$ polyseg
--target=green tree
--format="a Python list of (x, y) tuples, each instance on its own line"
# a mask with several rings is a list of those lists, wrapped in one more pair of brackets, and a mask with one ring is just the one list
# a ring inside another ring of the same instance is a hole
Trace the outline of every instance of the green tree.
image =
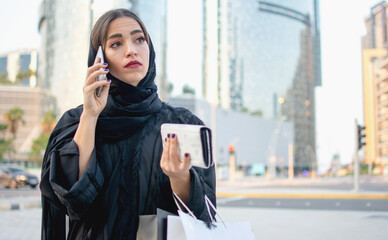
[(4, 159), (3, 158), (4, 153), (8, 151), (11, 147), (12, 141), (14, 139), (5, 139), (5, 133), (8, 127), (8, 124), (1, 123), (0, 126), (0, 160)]
[(39, 137), (34, 140), (32, 144), (31, 151), (30, 155), (29, 156), (31, 161), (37, 162), (41, 162), (43, 153), (48, 143), (49, 137), (54, 128), (56, 124), (56, 114), (53, 110), (46, 112), (42, 119), (41, 125), (42, 129), (42, 132)]
[(42, 154), (46, 147), (48, 143), (49, 137), (51, 135), (47, 135), (41, 134), (40, 136), (33, 141), (31, 148), (31, 152), (29, 156), (31, 161), (37, 162), (37, 161), (41, 162), (42, 160)]
[(12, 134), (13, 138), (16, 138), (16, 134), (19, 128), (20, 124), (24, 124), (23, 116), (24, 114), (23, 110), (18, 107), (14, 107), (4, 114), (3, 116), (5, 120), (8, 125), (10, 133)]
[(57, 116), (55, 112), (52, 110), (49, 111), (44, 114), (41, 124), (42, 128), (42, 134), (46, 135), (50, 135), (54, 128), (56, 124), (56, 120)]
[(0, 84), (5, 84), (3, 85), (8, 84), (12, 84), (12, 82), (8, 79), (7, 74), (2, 73), (1, 75), (0, 73)]
[(186, 84), (184, 85), (182, 90), (184, 94), (191, 94), (195, 95), (195, 89)]
[(168, 83), (167, 90), (168, 93), (171, 94), (174, 88), (174, 85), (172, 83)]
[(1, 139), (5, 138), (5, 131), (7, 130), (8, 126), (9, 125), (5, 123), (1, 123), (0, 126), (0, 131), (1, 137), (0, 137)]
[(263, 115), (262, 111), (261, 110), (257, 110), (253, 112), (251, 112), (251, 115), (262, 117)]
[(22, 83), (22, 80), (26, 78), (28, 79), (32, 76), (36, 76), (36, 72), (30, 69), (29, 69), (25, 71), (19, 71), (16, 76), (16, 82), (21, 83)]

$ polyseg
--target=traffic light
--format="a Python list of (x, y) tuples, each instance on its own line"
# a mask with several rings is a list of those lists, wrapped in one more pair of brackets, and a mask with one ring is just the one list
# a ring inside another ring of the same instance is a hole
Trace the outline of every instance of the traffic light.
[(228, 150), (230, 154), (234, 153), (234, 146), (235, 145), (231, 144), (228, 146)]
[(365, 138), (366, 134), (365, 130), (365, 126), (362, 126), (358, 125), (357, 137), (358, 139), (358, 149), (361, 149), (366, 143)]

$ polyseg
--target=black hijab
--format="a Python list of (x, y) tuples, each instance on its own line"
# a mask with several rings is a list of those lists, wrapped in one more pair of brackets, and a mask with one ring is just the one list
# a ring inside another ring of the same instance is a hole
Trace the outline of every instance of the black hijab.
[[(149, 43), (150, 54), (149, 57), (149, 67), (146, 75), (139, 83), (137, 87), (128, 84), (118, 79), (110, 73), (107, 76), (112, 82), (110, 87), (108, 99), (106, 107), (101, 113), (98, 120), (96, 132), (97, 137), (101, 137), (107, 141), (117, 141), (128, 138), (130, 136), (142, 127), (152, 115), (160, 110), (162, 105), (157, 93), (157, 87), (154, 81), (156, 74), (155, 57), (155, 53), (151, 39), (150, 38)], [(89, 67), (93, 65), (97, 52), (97, 50), (90, 44), (88, 63)]]

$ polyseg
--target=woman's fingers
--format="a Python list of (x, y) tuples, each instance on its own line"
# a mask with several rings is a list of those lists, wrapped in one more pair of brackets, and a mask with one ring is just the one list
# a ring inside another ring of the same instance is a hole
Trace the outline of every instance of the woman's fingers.
[(176, 134), (172, 133), (170, 136), (169, 140), (170, 142), (170, 146), (169, 157), (172, 162), (177, 164), (181, 162), (181, 160), (179, 158), (178, 151), (178, 147), (177, 138)]
[(87, 77), (93, 72), (96, 70), (96, 66), (100, 63), (101, 64), (103, 64), (99, 62), (102, 60), (98, 57), (97, 56), (92, 66), (89, 67), (87, 71)]
[(103, 99), (107, 99), (107, 97), (109, 93), (110, 86), (111, 80), (109, 79), (105, 81), (108, 83), (106, 84), (104, 84), (101, 92), (100, 98)]
[[(96, 77), (101, 74), (107, 74), (109, 70), (107, 69), (106, 69), (108, 65), (107, 63), (98, 63), (89, 67), (87, 71), (85, 84), (88, 85), (92, 83), (92, 82), (96, 80)], [(99, 73), (95, 74), (96, 72), (100, 72)], [(92, 75), (94, 76), (91, 76)]]
[(167, 158), (169, 154), (168, 153), (169, 150), (167, 138), (166, 137), (163, 143), (163, 150), (161, 159), (160, 164), (160, 165), (163, 170), (167, 168), (167, 161), (166, 157)]
[(87, 86), (93, 84), (95, 82), (96, 82), (97, 77), (102, 74), (107, 74), (109, 71), (109, 69), (99, 69), (90, 74), (88, 78), (87, 78), (85, 82), (85, 86)]
[(186, 172), (190, 169), (191, 165), (190, 160), (190, 154), (186, 153), (185, 154), (183, 158), (184, 159), (180, 159), (178, 148), (178, 139), (176, 135), (172, 133), (168, 133), (166, 140), (164, 143), (163, 151), (161, 161), (161, 166), (162, 168), (166, 173), (177, 174), (181, 173)]
[(183, 162), (184, 166), (190, 166), (191, 164), (191, 155), (189, 153), (185, 153), (184, 156)]
[[(104, 81), (99, 81), (95, 82), (90, 85), (85, 87), (84, 90), (84, 95), (87, 95), (95, 92), (97, 88), (101, 87), (102, 86), (103, 86), (103, 90), (101, 91), (106, 91), (104, 86), (109, 85), (110, 85), (111, 81), (109, 80), (102, 80)], [(103, 93), (106, 94), (108, 93)]]

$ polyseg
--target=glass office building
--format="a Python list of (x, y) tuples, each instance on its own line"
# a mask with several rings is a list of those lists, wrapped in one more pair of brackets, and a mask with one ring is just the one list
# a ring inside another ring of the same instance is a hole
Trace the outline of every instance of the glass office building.
[(158, 94), (161, 99), (165, 100), (167, 96), (167, 92), (166, 91), (167, 87), (166, 66), (167, 62), (166, 58), (167, 52), (167, 0), (156, 0), (152, 1), (148, 0), (132, 0), (132, 6), (131, 10), (138, 14), (144, 23), (151, 37), (153, 43), (156, 56), (156, 76), (155, 81), (158, 87)]
[(266, 119), (276, 119), (293, 122), (294, 128), (294, 166), (297, 174), (307, 170), (316, 169), (315, 138), (315, 97), (314, 92), (315, 86), (321, 85), (319, 21), (318, 10), (318, 0), (271, 0), (265, 1), (249, 0), (243, 1), (221, 0), (216, 1), (204, 0), (204, 83), (204, 95), (207, 100), (222, 107), (241, 111), (247, 111)]
[(38, 51), (35, 49), (24, 49), (20, 50), (14, 51), (0, 55), (0, 73), (3, 79), (7, 79), (12, 82), (23, 86), (36, 87), (38, 80), (37, 76), (38, 72)]

